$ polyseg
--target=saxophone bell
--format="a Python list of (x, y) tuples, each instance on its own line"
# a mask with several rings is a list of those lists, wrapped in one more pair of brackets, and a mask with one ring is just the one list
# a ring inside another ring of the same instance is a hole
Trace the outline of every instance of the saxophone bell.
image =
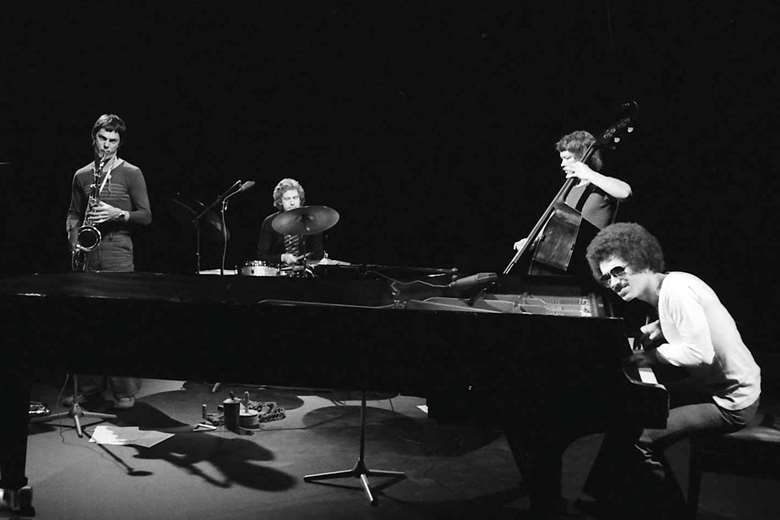
[(88, 252), (94, 250), (100, 243), (102, 239), (102, 235), (99, 229), (91, 225), (81, 226), (77, 235), (77, 248), (83, 251)]

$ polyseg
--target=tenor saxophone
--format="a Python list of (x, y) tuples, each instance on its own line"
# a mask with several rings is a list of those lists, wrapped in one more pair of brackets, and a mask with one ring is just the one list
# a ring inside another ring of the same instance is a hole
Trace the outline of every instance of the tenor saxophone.
[(77, 237), (75, 246), (72, 251), (72, 270), (75, 272), (85, 272), (87, 264), (86, 260), (87, 254), (97, 248), (102, 239), (102, 235), (100, 231), (89, 216), (92, 210), (99, 202), (99, 182), (101, 173), (108, 159), (104, 157), (99, 161), (98, 166), (93, 169), (94, 177), (90, 189), (83, 222), (77, 233)]

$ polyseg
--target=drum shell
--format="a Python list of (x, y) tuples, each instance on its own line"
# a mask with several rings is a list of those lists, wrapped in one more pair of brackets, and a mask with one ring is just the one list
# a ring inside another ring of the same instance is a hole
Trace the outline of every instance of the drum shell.
[(262, 276), (269, 277), (280, 276), (279, 268), (262, 261), (255, 260), (244, 262), (239, 271), (241, 275), (248, 276)]
[(259, 425), (259, 412), (256, 410), (250, 410), (241, 410), (239, 416), (239, 425), (244, 428), (257, 428)]

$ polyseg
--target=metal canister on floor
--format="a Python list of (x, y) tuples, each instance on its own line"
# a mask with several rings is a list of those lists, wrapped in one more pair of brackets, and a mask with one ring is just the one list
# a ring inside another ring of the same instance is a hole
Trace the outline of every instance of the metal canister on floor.
[(223, 401), (222, 406), (223, 404), (224, 424), (226, 429), (237, 432), (239, 431), (239, 420), (241, 400), (236, 398), (231, 393), (231, 396)]

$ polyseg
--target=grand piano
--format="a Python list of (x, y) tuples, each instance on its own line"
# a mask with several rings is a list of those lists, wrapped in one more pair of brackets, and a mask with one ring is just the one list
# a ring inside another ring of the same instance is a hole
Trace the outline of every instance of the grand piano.
[[(430, 398), (432, 416), (454, 420), (471, 408), (452, 405), (476, 400), (483, 415), (508, 428), (526, 431), (529, 450), (552, 429), (562, 429), (571, 438), (607, 428), (611, 422), (628, 416), (647, 426), (664, 425), (669, 402), (664, 387), (642, 381), (639, 374), (627, 372), (620, 362), (629, 352), (624, 320), (615, 316), (603, 294), (568, 278), (490, 277), (490, 283), (451, 283), (456, 271), (417, 272), (413, 277), (377, 268), (353, 269), (348, 277), (337, 269), (319, 272), (313, 278), (181, 275), (149, 273), (79, 273), (30, 275), (0, 279), (1, 331), (5, 346), (0, 371), (4, 386), (0, 401), (6, 421), (0, 431), (0, 486), (12, 498), (28, 485), (25, 468), (29, 400), (33, 371), (43, 366), (77, 372), (178, 379), (227, 380), (280, 385), (398, 392)], [(585, 426), (579, 421), (560, 421), (561, 410), (580, 410), (596, 403), (603, 416), (591, 413)]]

